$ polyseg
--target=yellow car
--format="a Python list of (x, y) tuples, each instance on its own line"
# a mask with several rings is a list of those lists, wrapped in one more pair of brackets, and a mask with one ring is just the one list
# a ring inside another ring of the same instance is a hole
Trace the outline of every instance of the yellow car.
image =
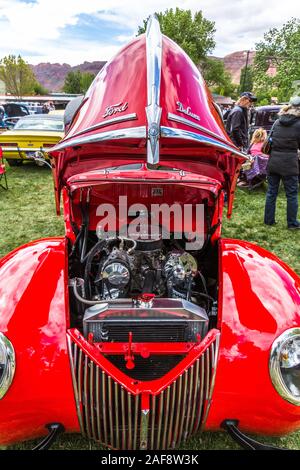
[(16, 166), (29, 159), (39, 162), (39, 158), (43, 157), (48, 159), (47, 150), (61, 140), (64, 135), (64, 126), (63, 115), (47, 115), (41, 114), (39, 115), (32, 115), (21, 117), (13, 128), (0, 134), (0, 145), (3, 151), (3, 155), (11, 166)]

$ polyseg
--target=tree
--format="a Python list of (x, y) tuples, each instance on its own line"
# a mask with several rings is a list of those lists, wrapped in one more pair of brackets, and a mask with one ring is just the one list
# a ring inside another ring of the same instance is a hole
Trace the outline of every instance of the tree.
[(249, 65), (246, 68), (246, 66), (241, 69), (240, 81), (239, 88), (239, 93), (241, 93), (244, 91), (250, 91), (250, 93), (253, 89), (253, 67)]
[(94, 79), (94, 75), (88, 72), (82, 72), (79, 70), (71, 71), (66, 75), (64, 83), (63, 90), (67, 93), (76, 94), (80, 94), (85, 93)]
[[(231, 81), (231, 76), (225, 71), (223, 61), (216, 59), (207, 57), (207, 54), (211, 52), (215, 46), (214, 36), (215, 30), (215, 23), (204, 18), (201, 11), (196, 12), (193, 17), (191, 10), (186, 10), (178, 8), (174, 10), (171, 8), (162, 13), (156, 13), (159, 21), (162, 33), (174, 40), (191, 58), (200, 69), (208, 86), (218, 93), (221, 92), (229, 95), (233, 93), (235, 88)], [(138, 35), (145, 32), (149, 18), (148, 17), (138, 29)]]
[(200, 69), (207, 84), (213, 92), (223, 95), (228, 96), (232, 96), (236, 91), (236, 86), (232, 83), (231, 79), (231, 75), (225, 70), (224, 64), (222, 60), (213, 58), (205, 58), (201, 63)]
[[(293, 93), (295, 82), (299, 80), (300, 74), (300, 57), (299, 53), (300, 47), (300, 19), (293, 18), (285, 24), (281, 29), (273, 28), (266, 33), (263, 40), (256, 44), (256, 53), (254, 63), (254, 88), (256, 92), (270, 96), (277, 96), (280, 101), (287, 101)], [(270, 69), (272, 67), (272, 74)]]
[(93, 81), (95, 77), (95, 75), (91, 73), (87, 72), (83, 72), (81, 75), (81, 84), (82, 92), (85, 94), (88, 89)]
[(66, 75), (64, 83), (63, 90), (67, 93), (76, 94), (80, 94), (81, 92), (81, 74), (80, 70), (76, 70), (78, 71), (71, 71)]
[(7, 93), (15, 95), (20, 99), (23, 95), (30, 94), (34, 94), (34, 87), (36, 86), (37, 82), (33, 72), (29, 65), (22, 59), (20, 55), (17, 57), (13, 55), (9, 55), (0, 60), (0, 79), (4, 82), (6, 89)]
[[(172, 39), (189, 55), (196, 65), (199, 65), (201, 61), (205, 59), (208, 53), (212, 51), (215, 47), (214, 34), (216, 30), (214, 22), (208, 20), (203, 17), (202, 11), (197, 11), (193, 16), (190, 10), (181, 9), (177, 7), (176, 10), (168, 9), (163, 13), (156, 13), (159, 21), (162, 33), (166, 35)], [(144, 33), (146, 30), (148, 19), (143, 21), (143, 26), (138, 27), (138, 35)]]
[(35, 95), (45, 95), (49, 93), (49, 90), (47, 89), (37, 81), (36, 81), (34, 85), (34, 86), (33, 90)]

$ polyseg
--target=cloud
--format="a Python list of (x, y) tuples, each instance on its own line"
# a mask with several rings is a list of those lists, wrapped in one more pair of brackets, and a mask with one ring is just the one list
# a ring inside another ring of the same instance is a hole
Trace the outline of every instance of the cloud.
[[(259, 0), (233, 0), (229, 3), (222, 0), (186, 0), (152, 0), (151, 3), (138, 0), (81, 0), (37, 0), (33, 1), (9, 0), (1, 0), (0, 9), (0, 24), (2, 40), (0, 47), (0, 57), (12, 53), (17, 53), (21, 51), (33, 51), (24, 56), (27, 61), (34, 63), (41, 61), (67, 62), (74, 65), (86, 60), (106, 60), (116, 53), (119, 47), (135, 35), (138, 27), (153, 11), (163, 11), (167, 8), (176, 7), (190, 9), (194, 12), (202, 9), (204, 16), (209, 19), (215, 21), (217, 30), (215, 38), (217, 45), (213, 55), (223, 56), (228, 53), (239, 50), (254, 48), (256, 42), (262, 39), (264, 33), (272, 27), (280, 27), (285, 22), (296, 14), (293, 0), (275, 0), (264, 4)], [(80, 33), (83, 21), (87, 27), (88, 19), (99, 22), (99, 39), (98, 43), (94, 37), (88, 38), (86, 31), (83, 40)], [(110, 32), (105, 38), (101, 33), (101, 24), (104, 29), (109, 27)], [(72, 37), (68, 36), (68, 31), (72, 31)]]

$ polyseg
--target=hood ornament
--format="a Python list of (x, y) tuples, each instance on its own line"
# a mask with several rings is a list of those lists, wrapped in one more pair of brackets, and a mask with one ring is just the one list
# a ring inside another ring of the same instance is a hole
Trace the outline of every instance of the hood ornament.
[(162, 53), (162, 34), (161, 34), (159, 22), (155, 14), (150, 17), (147, 25), (146, 36), (147, 71), (147, 103), (146, 112), (148, 124), (147, 161), (148, 164), (157, 164), (159, 161), (159, 148), (160, 124), (161, 115), (160, 98), (161, 73)]

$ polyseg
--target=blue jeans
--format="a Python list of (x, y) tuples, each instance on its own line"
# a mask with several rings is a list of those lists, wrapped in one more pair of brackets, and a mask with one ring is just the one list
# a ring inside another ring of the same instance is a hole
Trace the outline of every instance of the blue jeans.
[(298, 205), (298, 194), (299, 182), (298, 175), (288, 176), (281, 176), (277, 174), (269, 174), (268, 177), (268, 190), (266, 196), (264, 223), (270, 225), (275, 224), (276, 199), (277, 199), (280, 182), (282, 178), (287, 200), (287, 223), (288, 227), (298, 226), (299, 222), (297, 221)]

